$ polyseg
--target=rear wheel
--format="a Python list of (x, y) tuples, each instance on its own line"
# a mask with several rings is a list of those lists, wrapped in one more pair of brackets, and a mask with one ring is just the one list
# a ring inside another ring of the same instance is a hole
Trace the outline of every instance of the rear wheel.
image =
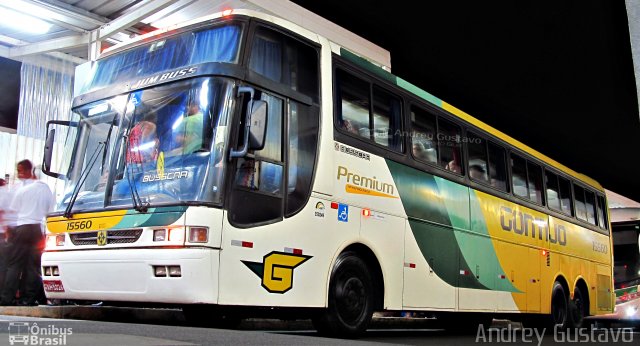
[(336, 262), (330, 281), (329, 292), (328, 308), (313, 318), (314, 327), (321, 333), (336, 336), (351, 338), (361, 335), (366, 329), (371, 320), (374, 307), (374, 291), (372, 278), (365, 262), (353, 252), (348, 252), (341, 255)]
[(574, 291), (573, 299), (570, 303), (570, 322), (572, 327), (576, 328), (580, 328), (584, 323), (584, 319), (588, 313), (588, 304), (585, 296), (580, 288), (576, 287)]
[(568, 328), (570, 322), (568, 300), (563, 287), (559, 282), (555, 282), (552, 292), (551, 313), (549, 317), (547, 322), (548, 326), (552, 328), (558, 325), (560, 329), (564, 329)]

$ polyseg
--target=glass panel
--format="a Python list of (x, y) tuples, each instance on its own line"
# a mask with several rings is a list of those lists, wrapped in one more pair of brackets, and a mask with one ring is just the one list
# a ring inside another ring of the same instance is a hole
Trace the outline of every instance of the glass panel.
[(464, 174), (462, 166), (461, 143), (461, 127), (441, 118), (438, 121), (438, 139), (440, 154), (440, 166), (452, 172), (459, 174)]
[[(68, 149), (67, 153), (73, 153), (70, 170), (68, 175), (69, 179), (66, 184), (64, 196), (61, 202), (56, 209), (62, 211), (66, 209), (76, 189), (77, 196), (72, 210), (97, 209), (104, 207), (105, 189), (112, 164), (113, 151), (117, 146), (116, 138), (121, 126), (122, 117), (127, 101), (127, 96), (119, 96), (110, 99), (89, 104), (75, 110), (74, 119), (80, 119), (78, 137), (77, 139), (67, 138)], [(77, 131), (70, 131), (71, 135)]]
[(503, 191), (508, 191), (507, 184), (507, 171), (506, 154), (505, 149), (498, 145), (492, 142), (488, 142), (489, 154), (489, 162), (490, 182), (491, 186)]
[(597, 198), (598, 204), (597, 208), (598, 216), (598, 224), (601, 228), (605, 229), (609, 228), (608, 227), (605, 209), (606, 211), (606, 205), (604, 197), (598, 194)]
[(573, 215), (572, 201), (571, 192), (571, 186), (570, 181), (562, 177), (559, 177), (559, 187), (561, 207), (562, 212), (568, 215)]
[(513, 191), (515, 195), (522, 197), (528, 198), (527, 180), (526, 169), (526, 160), (516, 155), (511, 154), (512, 173), (512, 177)]
[(412, 133), (412, 151), (414, 158), (420, 161), (437, 164), (438, 156), (436, 137), (436, 120), (435, 115), (414, 106), (411, 109)]
[(528, 161), (527, 163), (528, 171), (528, 178), (529, 198), (533, 201), (539, 204), (544, 205), (543, 195), (542, 172), (541, 167), (538, 165)]
[(339, 126), (344, 130), (350, 133), (369, 139), (371, 138), (369, 131), (370, 126), (369, 107), (369, 84), (345, 72), (338, 70), (338, 85), (340, 102), (339, 111)]
[(580, 219), (586, 221), (587, 219), (587, 214), (585, 200), (585, 196), (584, 194), (585, 192), (583, 188), (577, 185), (574, 185), (575, 202), (576, 210), (576, 216)]
[(593, 192), (586, 190), (585, 193), (585, 203), (587, 215), (587, 222), (596, 225), (596, 212), (595, 195)]
[(389, 147), (398, 151), (402, 151), (402, 132), (400, 124), (401, 114), (400, 100), (396, 97), (385, 91), (379, 88), (374, 86), (373, 93), (373, 129), (374, 141), (378, 144)]
[[(189, 32), (132, 48), (97, 61), (92, 68), (91, 76), (81, 90), (82, 94), (111, 84), (128, 81), (132, 81), (140, 77), (185, 66), (207, 62), (216, 62), (237, 63), (241, 32), (241, 27), (237, 25), (229, 25), (196, 32)], [(162, 76), (155, 76), (156, 80)], [(136, 88), (135, 84), (132, 88)]]
[(472, 132), (468, 132), (468, 151), (469, 159), (468, 157), (469, 176), (472, 180), (484, 182), (489, 182), (487, 158), (487, 150), (486, 141)]
[(256, 157), (270, 159), (278, 162), (282, 161), (282, 130), (283, 126), (282, 122), (283, 106), (283, 101), (280, 99), (265, 93), (262, 93), (261, 100), (267, 101), (267, 129), (264, 149), (255, 151), (254, 153)]
[(288, 85), (292, 89), (300, 92), (311, 97), (314, 101), (318, 101), (318, 55), (316, 49), (281, 33), (264, 28), (259, 28), (253, 42), (249, 66), (254, 71), (276, 82)]
[(316, 157), (318, 137), (319, 115), (318, 108), (306, 106), (295, 102), (290, 102), (289, 113), (289, 145), (288, 188), (288, 193), (286, 215), (289, 216), (297, 212), (304, 207), (310, 195), (311, 191), (312, 180)]
[(198, 78), (192, 80), (164, 85), (132, 93), (125, 117), (129, 130), (121, 136), (122, 150), (116, 172), (111, 199), (111, 205), (124, 206), (144, 204), (170, 204), (183, 201), (198, 201), (221, 202), (221, 186), (223, 181), (224, 165), (223, 157), (227, 141), (228, 123), (231, 109), (227, 100), (233, 96), (233, 86), (225, 81), (208, 78)]
[(546, 180), (546, 186), (547, 198), (548, 206), (554, 210), (561, 211), (560, 194), (558, 183), (558, 176), (555, 174), (545, 170)]

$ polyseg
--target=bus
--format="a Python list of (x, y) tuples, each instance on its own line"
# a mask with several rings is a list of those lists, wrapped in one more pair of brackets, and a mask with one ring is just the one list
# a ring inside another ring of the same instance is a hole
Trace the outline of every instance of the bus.
[[(234, 9), (151, 35), (106, 52), (94, 63), (80, 95), (74, 98), (72, 119), (48, 123), (43, 171), (66, 181), (64, 197), (47, 220), (48, 238), (42, 261), (43, 279), (48, 299), (156, 304), (182, 306), (186, 317), (194, 322), (225, 323), (265, 311), (310, 317), (320, 333), (354, 337), (366, 331), (375, 311), (413, 311), (433, 314), (450, 326), (479, 326), (498, 314), (565, 328), (580, 326), (584, 317), (612, 312), (614, 299), (610, 229), (604, 188), (594, 180), (579, 174), (387, 71), (383, 66), (318, 34), (268, 14)], [(64, 139), (65, 160), (56, 170), (51, 167), (52, 148)]]
[(616, 299), (614, 313), (600, 316), (595, 320), (605, 324), (617, 323), (638, 324), (640, 320), (640, 208), (634, 207), (623, 207), (619, 208), (610, 208), (614, 255), (614, 279)]

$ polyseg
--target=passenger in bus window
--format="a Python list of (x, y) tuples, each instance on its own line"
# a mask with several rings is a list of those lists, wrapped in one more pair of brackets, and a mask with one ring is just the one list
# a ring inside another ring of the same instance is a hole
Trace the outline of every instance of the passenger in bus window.
[(358, 134), (358, 130), (355, 128), (350, 120), (345, 119), (343, 120), (342, 121), (342, 126), (341, 124), (342, 129), (350, 133), (357, 134)]
[(470, 162), (469, 167), (469, 177), (477, 181), (488, 181), (488, 177), (486, 169), (484, 167), (483, 163), (478, 162), (474, 163)]
[(154, 161), (157, 159), (159, 150), (159, 140), (156, 133), (156, 126), (152, 121), (142, 120), (132, 128), (129, 135), (129, 143), (126, 158), (127, 163), (144, 163)]
[(172, 127), (173, 131), (174, 148), (167, 154), (169, 156), (189, 154), (202, 149), (202, 145), (203, 117), (203, 113), (198, 103), (187, 106), (187, 111), (176, 120)]
[(432, 142), (430, 141), (424, 142), (418, 141), (414, 141), (412, 148), (413, 154), (416, 159), (430, 163), (437, 163), (437, 152)]

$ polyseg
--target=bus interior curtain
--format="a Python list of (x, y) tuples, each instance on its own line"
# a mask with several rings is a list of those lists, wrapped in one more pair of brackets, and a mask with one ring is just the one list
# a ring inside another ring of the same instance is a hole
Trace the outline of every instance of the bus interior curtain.
[(239, 39), (239, 28), (235, 26), (227, 26), (194, 33), (188, 33), (147, 44), (104, 59), (96, 62), (92, 72), (93, 76), (83, 88), (83, 92), (97, 89), (113, 83), (128, 81), (140, 77), (189, 65), (207, 62), (234, 62), (237, 56)]
[(263, 37), (257, 36), (254, 42), (250, 62), (250, 68), (254, 71), (268, 78), (277, 82), (282, 82), (282, 46), (279, 42), (271, 41)]

